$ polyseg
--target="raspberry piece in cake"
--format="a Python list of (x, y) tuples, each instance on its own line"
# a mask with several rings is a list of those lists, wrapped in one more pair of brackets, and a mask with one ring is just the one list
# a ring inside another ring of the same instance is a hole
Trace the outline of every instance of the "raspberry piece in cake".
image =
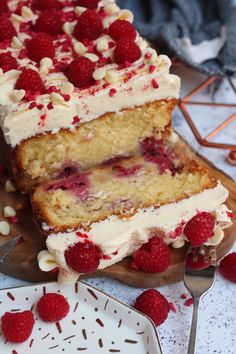
[(3, 71), (4, 72), (14, 69), (17, 69), (17, 63), (16, 59), (12, 56), (10, 52), (5, 52), (7, 53), (0, 53), (0, 67)]
[(79, 6), (85, 7), (89, 9), (97, 8), (97, 6), (99, 2), (99, 0), (77, 0), (78, 7)]
[(184, 229), (184, 233), (186, 236), (189, 242), (195, 247), (195, 246), (199, 246), (206, 242), (209, 238), (213, 236), (213, 231), (215, 223), (215, 219), (213, 215), (207, 212), (200, 212), (191, 219), (186, 225)]
[(186, 266), (190, 268), (197, 269), (203, 269), (209, 267), (210, 263), (209, 264), (209, 260), (205, 259), (205, 257), (201, 254), (197, 253), (196, 255), (192, 252), (188, 254), (186, 258)]
[(34, 0), (33, 3), (33, 7), (34, 7), (41, 10), (55, 9), (59, 9), (63, 6), (62, 5), (59, 0)]
[(221, 260), (219, 267), (219, 270), (222, 276), (228, 280), (234, 283), (236, 283), (236, 252), (232, 252), (234, 253), (229, 254)]
[(2, 331), (7, 342), (8, 341), (14, 343), (21, 343), (27, 340), (30, 336), (32, 332), (35, 321), (34, 318), (32, 311), (25, 311), (16, 313), (7, 312), (3, 315), (1, 319), (2, 325)]
[(75, 86), (80, 87), (84, 87), (92, 85), (94, 83), (93, 74), (93, 73), (95, 69), (95, 63), (94, 63), (89, 59), (85, 57), (80, 57), (75, 59), (74, 59), (66, 69), (66, 74), (68, 78)]
[(64, 318), (68, 314), (70, 307), (67, 301), (63, 295), (55, 293), (47, 293), (41, 297), (37, 304), (37, 311), (41, 319), (46, 322), (55, 322), (59, 321)]
[(133, 261), (131, 265), (134, 269), (141, 270), (150, 273), (159, 273), (165, 271), (169, 267), (171, 260), (170, 252), (168, 247), (164, 241), (160, 237), (155, 236), (134, 253), (133, 257)]
[(4, 15), (0, 16), (0, 40), (3, 41), (7, 39), (12, 39), (12, 37), (17, 35), (17, 33), (12, 23), (8, 17)]
[(83, 40), (94, 40), (98, 38), (101, 34), (103, 31), (103, 26), (102, 21), (100, 17), (96, 12), (95, 10), (89, 9), (82, 13), (82, 15), (80, 16), (76, 25), (73, 33), (76, 39), (80, 41)]
[(42, 12), (40, 16), (38, 18), (33, 29), (37, 32), (47, 33), (52, 35), (56, 35), (61, 33), (62, 31), (62, 26), (63, 22), (61, 18), (62, 15), (60, 11), (53, 10), (51, 11), (46, 11)]
[(7, 0), (1, 0), (0, 3), (0, 14), (2, 14), (9, 11), (8, 3)]
[(132, 63), (138, 60), (141, 56), (141, 51), (138, 45), (133, 41), (128, 38), (122, 38), (117, 41), (115, 50), (114, 51), (114, 59), (117, 64), (124, 64), (127, 62)]
[(134, 307), (139, 311), (150, 317), (153, 321), (156, 326), (158, 326), (164, 322), (167, 319), (170, 308), (169, 304), (167, 300), (161, 293), (154, 289), (151, 289), (144, 291), (136, 300)]
[(53, 39), (50, 35), (43, 33), (37, 33), (32, 39), (27, 42), (27, 45), (28, 55), (30, 59), (36, 61), (36, 62), (40, 62), (40, 60), (46, 57), (51, 58), (53, 58), (55, 54), (55, 49), (53, 43)]
[(38, 73), (34, 70), (30, 69), (27, 69), (23, 70), (18, 79), (16, 83), (15, 88), (19, 90), (22, 89), (23, 89), (28, 92), (32, 93), (36, 93), (41, 94), (45, 92), (45, 88), (41, 78)]
[(129, 22), (125, 20), (120, 20), (118, 19), (111, 24), (108, 30), (108, 34), (116, 41), (124, 37), (129, 39), (131, 40), (135, 40), (136, 36), (136, 31), (132, 24)]
[(67, 263), (71, 268), (79, 273), (87, 273), (95, 271), (98, 268), (101, 257), (101, 252), (99, 248), (97, 246), (90, 242), (85, 242), (83, 243), (79, 242), (73, 246), (70, 246), (65, 252), (65, 258)]

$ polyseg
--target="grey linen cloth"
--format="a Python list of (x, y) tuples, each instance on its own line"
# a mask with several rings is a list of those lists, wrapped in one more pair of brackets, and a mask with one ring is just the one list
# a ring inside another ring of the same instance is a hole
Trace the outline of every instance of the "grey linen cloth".
[(141, 35), (155, 44), (160, 52), (176, 57), (193, 68), (210, 75), (233, 75), (236, 71), (236, 0), (116, 0), (120, 7), (130, 9), (135, 15), (135, 25)]

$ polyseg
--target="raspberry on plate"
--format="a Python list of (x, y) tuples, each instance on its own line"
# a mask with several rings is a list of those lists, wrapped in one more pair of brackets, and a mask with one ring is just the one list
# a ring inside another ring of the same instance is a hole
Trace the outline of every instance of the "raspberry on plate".
[(1, 0), (0, 3), (0, 14), (4, 13), (9, 11), (9, 9), (8, 5), (7, 0)]
[(80, 57), (73, 60), (66, 69), (66, 74), (71, 83), (73, 83), (75, 86), (80, 88), (92, 85), (94, 83), (93, 74), (93, 73), (95, 69), (95, 64), (89, 59), (85, 57)]
[(41, 10), (55, 9), (59, 9), (63, 6), (62, 5), (59, 0), (34, 0), (33, 4), (33, 8), (34, 7)]
[(30, 336), (32, 332), (35, 321), (34, 318), (32, 311), (22, 311), (24, 312), (19, 312), (15, 313), (7, 312), (3, 315), (1, 319), (2, 325), (2, 331), (6, 340), (7, 341), (15, 343), (21, 343), (27, 340)]
[(61, 33), (62, 31), (62, 26), (63, 22), (61, 18), (61, 11), (52, 10), (50, 11), (45, 11), (41, 13), (41, 14), (38, 18), (35, 24), (34, 29), (36, 32), (40, 32), (47, 33), (52, 35), (56, 35)]
[(89, 9), (82, 13), (82, 14), (79, 18), (73, 33), (76, 39), (80, 41), (86, 40), (94, 40), (98, 38), (101, 34), (103, 31), (103, 26), (102, 21), (98, 14), (97, 14), (95, 10)]
[(134, 27), (130, 22), (126, 20), (122, 20), (118, 19), (111, 24), (108, 30), (108, 33), (110, 37), (116, 41), (124, 37), (127, 38), (129, 38), (131, 40), (135, 40), (136, 36), (136, 31)]
[(101, 252), (99, 248), (97, 246), (90, 242), (83, 242), (85, 243), (78, 242), (73, 246), (69, 247), (65, 252), (65, 258), (68, 265), (74, 270), (80, 273), (87, 273), (95, 271), (98, 267), (100, 262), (101, 256)]
[(37, 33), (32, 39), (28, 41), (26, 46), (28, 51), (28, 55), (30, 59), (35, 61), (36, 62), (40, 62), (41, 59), (45, 57), (53, 58), (55, 54), (55, 50), (53, 42), (53, 38), (49, 35), (44, 33)]
[(232, 252), (234, 253), (229, 254), (221, 260), (219, 267), (219, 270), (222, 276), (228, 280), (234, 283), (236, 283), (236, 252)]
[(1, 16), (0, 17), (0, 41), (3, 41), (7, 39), (12, 39), (12, 37), (17, 35), (17, 33), (12, 23), (8, 17), (3, 15)]
[(184, 229), (184, 233), (190, 243), (195, 247), (195, 246), (199, 246), (205, 243), (209, 238), (213, 236), (213, 231), (215, 223), (215, 219), (213, 215), (207, 212), (200, 212), (191, 219), (189, 220)]
[(33, 93), (40, 93), (40, 94), (44, 93), (45, 89), (44, 85), (41, 78), (38, 73), (34, 70), (30, 69), (26, 69), (24, 70), (23, 70), (18, 79), (15, 86), (15, 89), (19, 89), (17, 90), (23, 89), (28, 92)]
[(70, 307), (67, 301), (63, 295), (55, 293), (47, 293), (41, 297), (37, 304), (37, 311), (41, 319), (46, 322), (55, 322), (59, 321), (65, 317), (68, 314)]
[(117, 41), (115, 50), (114, 51), (114, 59), (117, 64), (124, 64), (127, 62), (132, 63), (138, 60), (141, 56), (141, 51), (138, 45), (132, 40), (128, 38), (123, 37)]
[(4, 72), (14, 69), (17, 69), (17, 63), (16, 59), (12, 56), (10, 52), (5, 52), (7, 53), (0, 53), (0, 67), (3, 71)]
[(77, 5), (80, 6), (85, 7), (90, 9), (97, 8), (97, 7), (99, 0), (77, 0)]
[(166, 243), (159, 237), (156, 236), (151, 239), (133, 254), (133, 261), (131, 265), (134, 269), (142, 270), (149, 273), (159, 273), (165, 271), (169, 266), (171, 261), (171, 257), (169, 249)]
[(169, 304), (167, 300), (161, 293), (154, 289), (151, 289), (144, 291), (141, 295), (140, 294), (136, 300), (134, 307), (139, 311), (150, 317), (156, 326), (158, 326), (164, 322), (167, 319), (170, 308)]

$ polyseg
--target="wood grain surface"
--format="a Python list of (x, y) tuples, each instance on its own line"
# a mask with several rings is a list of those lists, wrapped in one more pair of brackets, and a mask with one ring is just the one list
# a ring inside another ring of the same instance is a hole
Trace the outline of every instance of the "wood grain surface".
[[(45, 248), (40, 236), (39, 232), (34, 224), (29, 199), (29, 197), (18, 192), (12, 193), (5, 192), (5, 180), (10, 178), (5, 174), (0, 174), (0, 209), (2, 210), (4, 206), (9, 205), (13, 207), (17, 212), (18, 223), (11, 225), (11, 232), (9, 236), (0, 236), (0, 245), (12, 237), (20, 234), (23, 238), (24, 242), (18, 244), (15, 248), (0, 265), (0, 271), (8, 275), (24, 280), (34, 282), (42, 282), (52, 280), (56, 278), (56, 274), (51, 272), (47, 273), (40, 270), (37, 263), (37, 255), (39, 251)], [(141, 287), (156, 287), (176, 282), (181, 280), (183, 276), (184, 261), (187, 247), (179, 249), (171, 249), (172, 261), (171, 265), (165, 272), (158, 274), (149, 274), (142, 272), (136, 271), (130, 268), (130, 258), (127, 258), (117, 264), (92, 274), (89, 276), (105, 276), (117, 279), (132, 286)], [(230, 194), (227, 204), (236, 216), (236, 185), (233, 180), (221, 171), (217, 169), (208, 161), (204, 158), (200, 156), (190, 148), (181, 137), (180, 142), (184, 153), (190, 156), (209, 169), (211, 173), (215, 178), (220, 179), (223, 185), (229, 190)], [(230, 228), (225, 231), (225, 236), (223, 241), (217, 250), (219, 259), (228, 252), (232, 246), (236, 238), (236, 220)], [(4, 156), (0, 150), (0, 162)]]

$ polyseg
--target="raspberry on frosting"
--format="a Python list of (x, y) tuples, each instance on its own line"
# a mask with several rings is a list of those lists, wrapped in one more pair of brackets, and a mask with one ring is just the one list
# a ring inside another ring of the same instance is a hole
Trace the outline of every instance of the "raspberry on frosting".
[(40, 32), (47, 33), (52, 35), (56, 35), (61, 33), (62, 31), (62, 25), (63, 23), (61, 17), (62, 15), (60, 11), (54, 10), (50, 10), (52, 11), (45, 11), (41, 13), (37, 20), (35, 24), (34, 29), (36, 32)]
[(96, 11), (92, 9), (89, 9), (82, 13), (82, 14), (79, 18), (73, 33), (76, 39), (80, 40), (78, 41), (85, 40), (94, 40), (96, 39), (102, 34), (103, 30), (103, 26), (102, 21), (100, 17), (96, 12)]
[(28, 51), (28, 55), (31, 60), (38, 62), (42, 59), (46, 57), (53, 58), (55, 55), (55, 48), (53, 43), (53, 39), (50, 35), (43, 33), (37, 33), (32, 39), (27, 42), (26, 46)]
[(7, 53), (0, 53), (0, 67), (3, 71), (4, 72), (14, 69), (17, 69), (17, 63), (16, 59), (12, 56), (10, 52), (5, 52)]
[(117, 64), (124, 64), (127, 62), (132, 63), (138, 60), (141, 56), (141, 51), (138, 45), (132, 40), (123, 37), (117, 41), (116, 47), (114, 51), (114, 59)]
[(1, 17), (0, 15), (0, 41), (2, 41), (8, 39), (12, 39), (12, 37), (17, 35), (17, 33), (13, 25), (10, 20), (7, 16), (2, 15)]
[(59, 9), (63, 6), (62, 5), (59, 0), (34, 0), (33, 3), (33, 7), (34, 7), (41, 10), (55, 9)]
[(34, 70), (30, 69), (27, 69), (23, 70), (18, 79), (15, 86), (15, 89), (19, 89), (17, 90), (23, 89), (26, 91), (31, 93), (32, 94), (42, 94), (45, 92), (45, 88), (41, 78), (38, 73)]
[(130, 22), (126, 20), (122, 20), (118, 19), (111, 24), (108, 30), (108, 33), (110, 37), (116, 41), (124, 37), (129, 39), (131, 40), (135, 40), (136, 36), (136, 31), (134, 27)]
[(37, 311), (41, 319), (46, 322), (55, 322), (59, 321), (67, 315), (69, 311), (70, 307), (67, 301), (63, 295), (55, 293), (47, 293), (41, 297), (37, 304)]
[(215, 223), (215, 219), (213, 215), (207, 212), (201, 212), (196, 215), (190, 220), (189, 220), (184, 229), (184, 233), (188, 240), (194, 247), (199, 246), (205, 243), (209, 238), (213, 236), (213, 231)]
[(10, 312), (7, 312), (3, 315), (1, 319), (2, 325), (2, 331), (7, 342), (8, 341), (14, 343), (21, 343), (27, 340), (30, 336), (32, 332), (35, 321), (34, 318), (32, 311), (25, 311), (21, 312), (14, 313)]
[(7, 0), (1, 0), (0, 3), (0, 14), (1, 14), (5, 13), (9, 11), (9, 9), (8, 5)]
[(85, 7), (89, 9), (97, 8), (97, 7), (99, 0), (77, 0), (77, 5), (80, 6)]
[(84, 87), (92, 85), (94, 83), (93, 74), (93, 73), (95, 69), (95, 63), (94, 63), (89, 59), (85, 57), (80, 57), (73, 60), (66, 69), (65, 73), (70, 81), (72, 83), (77, 87), (81, 88)]

